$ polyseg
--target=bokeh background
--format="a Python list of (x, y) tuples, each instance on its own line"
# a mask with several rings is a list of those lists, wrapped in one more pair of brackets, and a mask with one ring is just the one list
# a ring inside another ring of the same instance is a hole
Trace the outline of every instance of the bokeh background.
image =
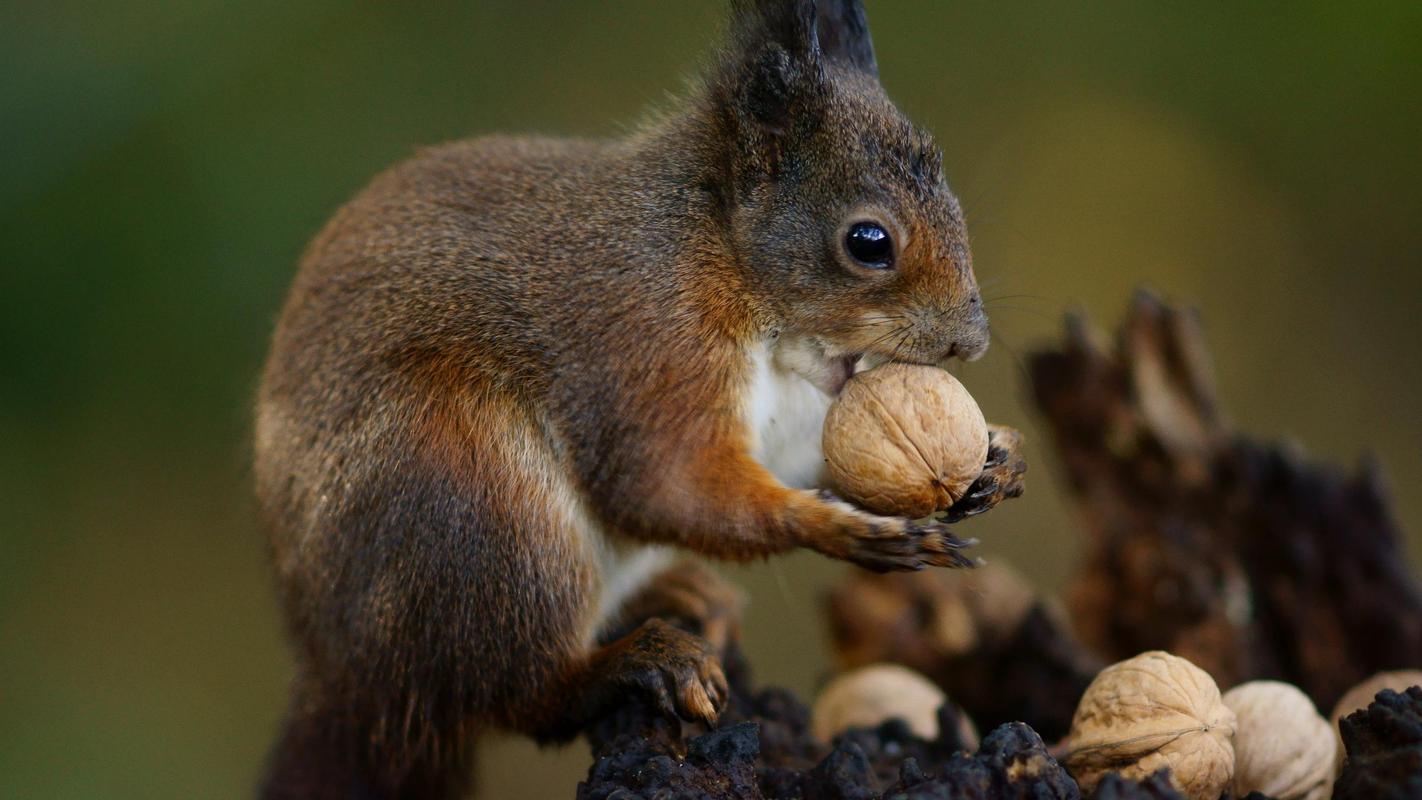
[[(269, 329), (302, 246), (331, 212), (375, 172), (425, 144), (497, 130), (615, 135), (680, 89), (716, 40), (720, 2), (616, 2), (222, 0), (23, 1), (0, 5), (0, 647), (0, 797), (238, 797), (250, 795), (282, 707), (289, 666), (249, 496), (248, 410)], [(1392, 474), (1405, 527), (1422, 534), (1422, 379), (1417, 318), (1422, 307), (1422, 3), (1020, 4), (886, 0), (869, 4), (885, 85), (911, 115), (938, 133), (948, 172), (966, 207), (999, 341), (987, 359), (960, 372), (991, 417), (1036, 432), (1021, 390), (1021, 355), (1055, 334), (1063, 310), (1076, 307), (1113, 326), (1133, 286), (1145, 283), (1203, 310), (1225, 398), (1237, 424), (1262, 436), (1296, 436), (1316, 455), (1348, 463), (1373, 450)], [(762, 678), (810, 692), (827, 666), (819, 597), (841, 567), (809, 555), (731, 571), (753, 594), (746, 642)], [(984, 539), (983, 555), (1009, 559), (1050, 590), (1072, 568), (1077, 533), (1047, 452), (1033, 446), (1030, 493), (965, 528)], [(516, 740), (484, 747), (481, 774), (488, 797), (569, 797), (588, 760), (583, 744), (547, 754)]]

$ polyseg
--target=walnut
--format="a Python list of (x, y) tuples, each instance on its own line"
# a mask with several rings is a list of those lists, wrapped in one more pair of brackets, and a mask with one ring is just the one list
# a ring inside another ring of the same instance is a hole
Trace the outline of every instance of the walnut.
[(1143, 780), (1162, 767), (1169, 767), (1172, 782), (1185, 796), (1199, 800), (1216, 800), (1230, 783), (1234, 769), (1235, 715), (1222, 702), (1213, 678), (1190, 662), (1162, 651), (1150, 651), (1108, 667), (1091, 683), (1078, 705), (1065, 745), (1064, 763), (1080, 785), (1084, 795), (1090, 793), (1108, 772), (1136, 780)]
[(1309, 697), (1292, 685), (1278, 681), (1258, 680), (1239, 685), (1224, 694), (1222, 700), (1236, 715), (1234, 794), (1240, 797), (1254, 790), (1278, 800), (1324, 800), (1330, 795), (1336, 772), (1337, 741), (1332, 726), (1318, 713)]
[(822, 447), (832, 481), (847, 498), (878, 513), (917, 518), (948, 507), (959, 499), (982, 471), (988, 448), (988, 428), (979, 407), (963, 386), (950, 373), (935, 367), (892, 363), (853, 376), (828, 411), (823, 429)]
[[(947, 701), (946, 695), (934, 684), (917, 672), (899, 665), (883, 663), (861, 667), (838, 676), (825, 686), (816, 699), (812, 711), (812, 731), (818, 739), (828, 742), (849, 728), (872, 728), (891, 718), (901, 718), (916, 736), (929, 741), (937, 740), (939, 733), (938, 709)], [(961, 739), (971, 747), (976, 746), (977, 734), (965, 715), (959, 715), (964, 724), (959, 733)]]

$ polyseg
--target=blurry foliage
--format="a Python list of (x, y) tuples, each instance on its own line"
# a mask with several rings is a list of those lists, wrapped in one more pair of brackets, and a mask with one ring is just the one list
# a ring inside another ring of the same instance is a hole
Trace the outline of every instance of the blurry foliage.
[[(0, 6), (0, 692), (0, 796), (89, 797), (241, 796), (249, 793), (283, 698), (286, 662), (245, 474), (248, 404), (270, 325), (303, 245), (335, 207), (378, 170), (424, 144), (498, 129), (613, 135), (679, 90), (712, 44), (720, 3), (445, 1), (347, 4), (325, 0), (23, 2)], [(1421, 532), (1422, 379), (1415, 345), (1422, 284), (1422, 5), (1414, 3), (1014, 4), (898, 0), (870, 4), (885, 85), (909, 113), (939, 134), (950, 176), (967, 209), (999, 342), (987, 361), (960, 370), (991, 417), (1034, 431), (1020, 400), (1017, 352), (1052, 332), (1062, 309), (1076, 304), (1113, 319), (1132, 285), (1144, 281), (1202, 307), (1220, 365), (1222, 391), (1242, 427), (1264, 435), (1296, 434), (1322, 455), (1347, 460), (1372, 447), (1394, 474), (1405, 526)], [(835, 565), (804, 555), (734, 572), (755, 594), (747, 644), (765, 679), (809, 691), (824, 663), (817, 598)], [(1050, 479), (1051, 456), (1036, 449), (1030, 494), (971, 526), (989, 556), (1003, 554), (1050, 586), (1071, 565), (1073, 525)], [(494, 797), (508, 774), (534, 764), (531, 746), (510, 744), (483, 771)], [(582, 752), (539, 769), (553, 796), (571, 789)]]

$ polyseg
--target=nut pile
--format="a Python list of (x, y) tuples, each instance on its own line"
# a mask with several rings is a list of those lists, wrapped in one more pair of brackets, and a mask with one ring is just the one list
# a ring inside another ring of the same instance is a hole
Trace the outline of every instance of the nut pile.
[[(1323, 800), (1331, 796), (1342, 760), (1336, 726), (1320, 715), (1312, 700), (1295, 685), (1275, 680), (1246, 681), (1221, 694), (1212, 676), (1188, 660), (1163, 651), (1150, 651), (1103, 669), (1080, 657), (1080, 647), (1063, 629), (1066, 623), (1060, 612), (1044, 612), (1054, 604), (1035, 597), (1016, 572), (1000, 561), (969, 573), (930, 572), (907, 575), (851, 575), (829, 596), (833, 638), (841, 665), (851, 677), (868, 662), (885, 661), (906, 664), (930, 678), (980, 723), (1000, 725), (1004, 709), (1035, 726), (1056, 726), (1063, 698), (1070, 704), (1070, 729), (1062, 724), (1060, 744), (1052, 749), (1086, 797), (1269, 798), (1273, 800)], [(1422, 672), (1404, 671), (1375, 674), (1344, 695), (1335, 717), (1367, 707), (1381, 689), (1422, 685)], [(864, 710), (884, 710), (893, 704), (877, 697)], [(907, 721), (913, 710), (898, 712)]]
[[(634, 699), (587, 732), (597, 758), (578, 794), (580, 800), (676, 797), (829, 800), (1011, 800), (1018, 798), (1073, 800), (1303, 800), (1419, 797), (1422, 790), (1422, 688), (1382, 692), (1366, 709), (1349, 715), (1342, 724), (1349, 757), (1335, 790), (1332, 729), (1298, 688), (1276, 681), (1248, 681), (1221, 695), (1211, 678), (1188, 661), (1164, 652), (1148, 652), (1103, 669), (1081, 699), (1069, 737), (1050, 749), (1029, 726), (1021, 722), (998, 725), (976, 745), (969, 721), (942, 695), (909, 669), (882, 665), (849, 672), (827, 685), (812, 712), (784, 690), (751, 688), (745, 665), (734, 648), (726, 656), (732, 695), (719, 727), (682, 741), (682, 727)], [(935, 702), (934, 736), (923, 736), (923, 706)], [(838, 718), (828, 729), (819, 725), (827, 707)]]

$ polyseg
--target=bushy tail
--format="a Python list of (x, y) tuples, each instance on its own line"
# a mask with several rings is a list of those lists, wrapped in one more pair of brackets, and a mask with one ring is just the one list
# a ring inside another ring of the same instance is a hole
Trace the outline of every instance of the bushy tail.
[(299, 681), (292, 691), (292, 697), (279, 737), (269, 755), (260, 795), (265, 800), (441, 800), (465, 797), (471, 781), (472, 748), (464, 745), (463, 752), (445, 754), (444, 758), (411, 757), (406, 749), (381, 740), (370, 718), (364, 718), (349, 705), (324, 704)]

